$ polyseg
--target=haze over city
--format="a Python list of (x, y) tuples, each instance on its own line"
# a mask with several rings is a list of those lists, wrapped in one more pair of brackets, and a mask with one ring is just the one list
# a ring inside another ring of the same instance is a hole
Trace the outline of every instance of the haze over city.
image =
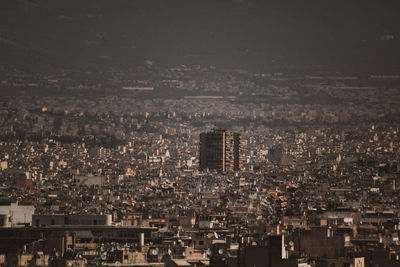
[(400, 26), (400, 1), (364, 1), (158, 0), (88, 0), (80, 1), (20, 0), (1, 0), (0, 9), (0, 266), (297, 266), (323, 267), (328, 266), (400, 266), (399, 216), (400, 62), (399, 42)]

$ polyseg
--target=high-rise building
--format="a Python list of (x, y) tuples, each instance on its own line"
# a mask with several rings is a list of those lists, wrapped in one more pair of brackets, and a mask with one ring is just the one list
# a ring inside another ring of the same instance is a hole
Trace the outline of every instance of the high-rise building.
[(241, 139), (240, 134), (236, 133), (232, 133), (227, 131), (223, 129), (216, 129), (215, 131), (200, 134), (200, 169), (206, 169), (222, 171), (237, 171), (242, 168), (241, 151)]

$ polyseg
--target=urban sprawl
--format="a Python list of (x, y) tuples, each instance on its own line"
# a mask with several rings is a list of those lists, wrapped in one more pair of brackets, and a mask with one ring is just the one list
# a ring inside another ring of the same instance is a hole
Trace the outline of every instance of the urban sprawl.
[(399, 195), (400, 175), (400, 75), (373, 73), (366, 75), (352, 75), (329, 72), (299, 73), (293, 70), (267, 73), (220, 69), (214, 66), (184, 65), (164, 69), (149, 60), (136, 69), (122, 70), (115, 68), (98, 72), (65, 70), (56, 74), (38, 74), (0, 66), (0, 183), (0, 266), (305, 266), (372, 266), (400, 266), (400, 200)]

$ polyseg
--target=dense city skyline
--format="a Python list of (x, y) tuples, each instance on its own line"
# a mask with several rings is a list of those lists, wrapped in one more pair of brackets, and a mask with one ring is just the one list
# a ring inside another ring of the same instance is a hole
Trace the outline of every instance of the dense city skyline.
[(398, 1), (368, 1), (154, 0), (1, 0), (0, 5), (0, 266), (31, 266), (68, 267), (103, 266), (324, 267), (383, 267), (400, 266), (400, 55), (399, 46), (400, 22)]

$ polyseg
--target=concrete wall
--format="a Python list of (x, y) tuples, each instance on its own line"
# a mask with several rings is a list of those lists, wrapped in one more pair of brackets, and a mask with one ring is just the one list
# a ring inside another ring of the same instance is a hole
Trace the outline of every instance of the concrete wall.
[(0, 215), (8, 215), (10, 218), (10, 225), (23, 224), (27, 223), (31, 224), (32, 222), (32, 215), (34, 214), (35, 210), (34, 206), (32, 205), (19, 205), (16, 203), (12, 203), (9, 205), (0, 205)]
[(94, 186), (100, 186), (104, 184), (107, 180), (107, 177), (103, 176), (96, 176), (91, 175), (87, 176), (75, 176), (74, 179), (77, 184), (84, 185), (89, 186), (87, 187)]
[(333, 234), (328, 232), (332, 230), (330, 230), (326, 227), (313, 227), (309, 230), (301, 230), (299, 236), (300, 240), (299, 240), (297, 248), (301, 251), (305, 252), (309, 257), (316, 258), (324, 257), (331, 258), (335, 258), (339, 257), (344, 256), (344, 245), (345, 243), (344, 236), (340, 236), (332, 235)]

